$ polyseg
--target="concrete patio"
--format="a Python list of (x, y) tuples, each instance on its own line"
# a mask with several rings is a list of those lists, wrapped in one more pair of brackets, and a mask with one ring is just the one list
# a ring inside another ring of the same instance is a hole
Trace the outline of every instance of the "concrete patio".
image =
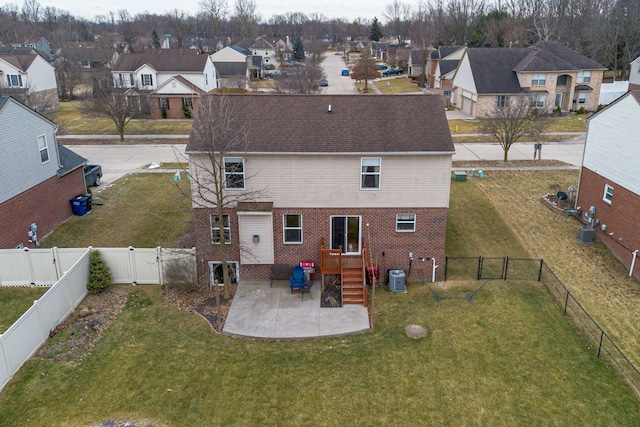
[(223, 331), (227, 335), (237, 337), (265, 339), (302, 339), (339, 336), (367, 332), (369, 328), (369, 318), (367, 308), (361, 305), (348, 305), (338, 308), (321, 308), (320, 282), (315, 282), (311, 290), (311, 298), (308, 294), (302, 299), (296, 291), (292, 296), (288, 281), (274, 281), (272, 288), (269, 281), (246, 281), (238, 285)]

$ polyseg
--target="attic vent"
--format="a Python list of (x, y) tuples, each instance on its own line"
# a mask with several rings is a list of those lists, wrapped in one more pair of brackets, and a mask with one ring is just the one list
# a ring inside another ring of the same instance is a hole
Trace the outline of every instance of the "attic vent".
[(330, 103), (328, 106), (327, 114), (328, 112), (329, 114), (332, 113), (332, 107)]

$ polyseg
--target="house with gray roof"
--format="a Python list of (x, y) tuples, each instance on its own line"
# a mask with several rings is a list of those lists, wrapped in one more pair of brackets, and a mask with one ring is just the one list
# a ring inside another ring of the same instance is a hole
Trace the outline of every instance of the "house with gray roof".
[(456, 70), (453, 80), (453, 104), (471, 116), (485, 116), (491, 113), (492, 109), (507, 105), (510, 97), (529, 97), (530, 105), (542, 112), (549, 112), (558, 107), (563, 111), (576, 111), (583, 107), (586, 111), (596, 111), (603, 77), (606, 67), (556, 42), (541, 42), (536, 45), (526, 48), (466, 48)]
[(172, 50), (155, 49), (157, 50), (143, 53), (122, 53), (111, 70), (115, 89), (132, 89), (148, 100), (151, 118), (184, 118), (190, 116), (190, 111), (196, 109), (200, 96), (220, 87), (218, 72), (209, 55), (192, 53), (189, 49), (185, 49), (184, 53)]
[(244, 89), (248, 88), (248, 83), (253, 65), (251, 52), (245, 48), (236, 45), (225, 47), (219, 51), (210, 55), (211, 59), (215, 65), (220, 77), (221, 87), (225, 88)]
[(0, 248), (31, 247), (37, 246), (40, 239), (48, 234), (73, 214), (70, 198), (87, 193), (86, 189), (83, 168), (87, 160), (56, 142), (56, 124), (10, 96), (0, 96), (0, 177), (0, 238)]
[[(237, 146), (211, 145), (196, 118), (186, 149), (190, 165), (198, 258), (214, 278), (221, 261), (219, 236), (222, 227), (229, 247), (226, 252), (238, 280), (268, 279), (274, 265), (296, 266), (303, 260), (314, 261), (317, 275), (331, 274), (331, 262), (341, 256), (345, 263), (352, 262), (362, 270), (362, 256), (367, 252), (378, 264), (383, 276), (387, 269), (405, 269), (410, 278), (422, 277), (427, 269), (431, 275), (432, 263), (426, 259), (443, 260), (450, 185), (451, 165), (454, 148), (440, 96), (384, 95), (365, 97), (357, 95), (248, 95), (226, 95), (233, 113), (231, 126), (246, 134), (246, 143)], [(224, 171), (224, 219), (218, 218), (214, 205), (197, 197), (209, 188), (212, 152), (217, 156)], [(365, 133), (352, 125), (367, 116), (370, 126)], [(411, 268), (409, 253), (424, 260)], [(214, 102), (220, 102), (220, 95), (206, 95)]]

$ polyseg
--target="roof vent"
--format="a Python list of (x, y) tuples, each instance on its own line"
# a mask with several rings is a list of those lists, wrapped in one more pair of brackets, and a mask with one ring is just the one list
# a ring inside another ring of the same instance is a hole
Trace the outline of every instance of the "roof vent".
[(328, 108), (327, 113), (330, 114), (332, 113), (332, 107), (330, 103), (328, 106)]

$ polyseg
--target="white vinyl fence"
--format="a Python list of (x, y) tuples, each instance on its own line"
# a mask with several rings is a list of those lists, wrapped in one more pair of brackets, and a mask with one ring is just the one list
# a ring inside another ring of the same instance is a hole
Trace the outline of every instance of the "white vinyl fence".
[[(49, 290), (37, 301), (4, 333), (0, 335), (0, 391), (18, 370), (45, 342), (50, 332), (72, 312), (87, 294), (87, 284), (89, 280), (90, 254), (94, 248), (72, 249), (51, 248), (53, 249), (0, 249), (0, 286), (52, 286)], [(101, 253), (112, 274), (114, 283), (149, 284), (165, 284), (165, 269), (175, 261), (193, 268), (192, 275), (196, 277), (196, 264), (195, 249), (139, 248), (97, 248)]]

